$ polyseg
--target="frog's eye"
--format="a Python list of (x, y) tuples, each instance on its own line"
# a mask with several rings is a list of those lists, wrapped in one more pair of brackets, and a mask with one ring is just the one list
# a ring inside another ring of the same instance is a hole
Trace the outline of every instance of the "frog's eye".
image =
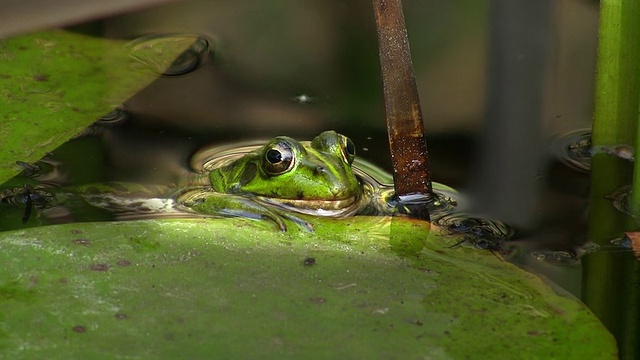
[(279, 142), (268, 147), (264, 153), (263, 160), (263, 167), (266, 173), (273, 175), (279, 175), (287, 172), (293, 167), (294, 161), (294, 154), (290, 145), (284, 142)]
[(355, 158), (356, 150), (355, 151), (355, 146), (351, 139), (348, 138), (343, 136), (343, 140), (342, 149), (343, 155), (348, 164), (352, 164)]

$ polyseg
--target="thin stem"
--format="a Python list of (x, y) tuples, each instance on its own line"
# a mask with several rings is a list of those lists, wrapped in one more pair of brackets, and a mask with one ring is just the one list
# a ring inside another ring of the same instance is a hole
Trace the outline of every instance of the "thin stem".
[(373, 0), (379, 46), (379, 54), (382, 76), (385, 108), (394, 174), (394, 181), (396, 194), (401, 199), (417, 195), (429, 197), (432, 192), (428, 156), (420, 103), (411, 59), (401, 0)]

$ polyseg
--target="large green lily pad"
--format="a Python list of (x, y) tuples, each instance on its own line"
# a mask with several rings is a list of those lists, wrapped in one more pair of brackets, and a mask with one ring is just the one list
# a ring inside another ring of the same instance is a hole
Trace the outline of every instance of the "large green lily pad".
[[(109, 112), (160, 76), (159, 72), (139, 66), (140, 62), (132, 57), (126, 41), (99, 38), (58, 30), (52, 30), (8, 39), (0, 39), (0, 147), (0, 183), (4, 183), (21, 170), (16, 161), (32, 163), (80, 132), (87, 126)], [(155, 64), (170, 65), (196, 38), (185, 37), (180, 41), (172, 41), (169, 46), (156, 46), (148, 51)]]
[(359, 358), (438, 359), (461, 358), (616, 358), (615, 341), (588, 309), (576, 300), (559, 296), (538, 278), (488, 253), (464, 247), (447, 247), (455, 240), (440, 236), (425, 223), (398, 218), (360, 217), (338, 220), (316, 220), (316, 233), (293, 228), (283, 234), (274, 230), (268, 223), (239, 219), (150, 220), (130, 222), (69, 224), (0, 233), (0, 353), (7, 358), (153, 358)]

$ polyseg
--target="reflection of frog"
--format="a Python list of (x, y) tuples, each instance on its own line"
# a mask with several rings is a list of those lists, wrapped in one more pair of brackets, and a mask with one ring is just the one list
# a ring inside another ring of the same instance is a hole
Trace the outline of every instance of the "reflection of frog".
[(300, 142), (288, 137), (276, 137), (260, 148), (224, 166), (212, 170), (209, 174), (210, 189), (190, 191), (180, 196), (178, 200), (185, 206), (202, 214), (268, 219), (275, 222), (282, 231), (286, 229), (282, 217), (311, 230), (311, 225), (291, 212), (319, 215), (338, 215), (350, 212), (362, 196), (363, 187), (351, 168), (355, 155), (355, 147), (350, 139), (333, 131), (325, 131), (311, 141)]

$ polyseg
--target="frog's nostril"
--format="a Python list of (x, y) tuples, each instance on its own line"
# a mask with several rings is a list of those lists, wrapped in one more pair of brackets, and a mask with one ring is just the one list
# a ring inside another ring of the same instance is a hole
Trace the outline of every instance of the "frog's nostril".
[(325, 172), (327, 170), (322, 166), (316, 166), (314, 169), (314, 175), (319, 175)]

